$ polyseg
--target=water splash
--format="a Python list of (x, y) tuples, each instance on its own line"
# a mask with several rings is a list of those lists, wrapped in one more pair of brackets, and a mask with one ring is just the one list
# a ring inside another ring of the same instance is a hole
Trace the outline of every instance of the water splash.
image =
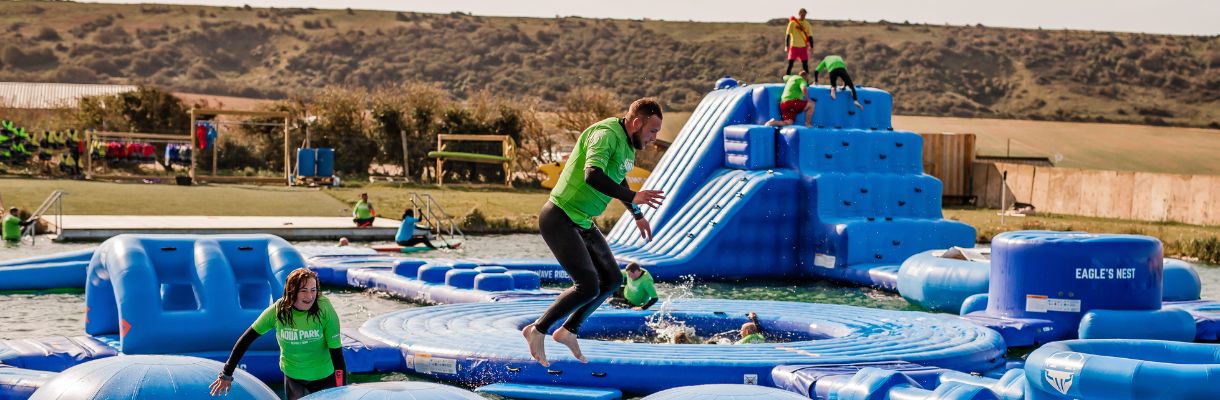
[(679, 333), (683, 333), (694, 343), (698, 342), (695, 329), (690, 327), (673, 315), (674, 304), (677, 300), (694, 299), (695, 276), (684, 276), (660, 297), (662, 297), (655, 309), (656, 311), (645, 319), (646, 326), (653, 332), (654, 340), (661, 343), (671, 343)]

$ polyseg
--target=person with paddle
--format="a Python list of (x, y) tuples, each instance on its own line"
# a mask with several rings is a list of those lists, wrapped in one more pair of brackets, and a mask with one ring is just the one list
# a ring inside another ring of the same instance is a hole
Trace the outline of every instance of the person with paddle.
[(811, 35), (812, 27), (808, 20), (806, 20), (807, 11), (803, 8), (798, 11), (798, 17), (790, 17), (786, 28), (785, 47), (787, 54), (788, 65), (785, 75), (792, 75), (792, 69), (795, 61), (799, 59), (802, 64), (802, 70), (809, 71), (809, 49), (812, 45), (812, 39)]

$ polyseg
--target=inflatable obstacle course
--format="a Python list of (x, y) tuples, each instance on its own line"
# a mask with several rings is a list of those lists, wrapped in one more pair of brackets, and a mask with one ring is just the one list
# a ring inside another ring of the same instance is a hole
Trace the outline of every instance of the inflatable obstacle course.
[(639, 238), (631, 216), (623, 216), (607, 237), (620, 260), (639, 262), (659, 280), (670, 280), (685, 275), (723, 279), (770, 277), (814, 276), (894, 289), (899, 265), (909, 256), (932, 249), (974, 245), (975, 233), (972, 227), (943, 219), (940, 208), (941, 182), (922, 173), (922, 140), (916, 133), (894, 131), (890, 123), (891, 97), (887, 92), (866, 88), (859, 89), (863, 112), (851, 106), (850, 98), (829, 99), (829, 87), (811, 87), (810, 92), (817, 104), (812, 127), (792, 126), (778, 130), (761, 124), (777, 117), (781, 84), (738, 86), (712, 92), (701, 102), (643, 187), (665, 191), (668, 199), (660, 208), (644, 210), (653, 228), (654, 238), (650, 243)]

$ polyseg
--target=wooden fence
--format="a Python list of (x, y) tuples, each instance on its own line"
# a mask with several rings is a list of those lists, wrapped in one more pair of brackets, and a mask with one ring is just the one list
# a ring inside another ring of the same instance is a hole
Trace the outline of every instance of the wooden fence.
[(1147, 221), (1171, 221), (1199, 225), (1220, 225), (1220, 180), (1220, 176), (1204, 175), (1188, 175), (1077, 169), (1001, 163), (987, 163), (975, 162), (972, 174), (974, 194), (980, 206), (1001, 208), (1002, 174), (1007, 172), (1004, 204), (1011, 206), (1015, 202), (1033, 204), (1038, 212)]
[(973, 194), (971, 189), (972, 179), (972, 165), (975, 160), (975, 148), (976, 138), (975, 134), (937, 133), (921, 133), (923, 140), (923, 168), (924, 172), (941, 180), (943, 185), (942, 196), (945, 203), (952, 203), (961, 204), (967, 202)]

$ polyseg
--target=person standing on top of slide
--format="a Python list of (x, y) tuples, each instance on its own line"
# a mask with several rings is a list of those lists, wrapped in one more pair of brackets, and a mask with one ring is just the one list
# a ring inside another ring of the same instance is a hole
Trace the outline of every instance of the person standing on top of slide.
[(636, 151), (642, 150), (654, 142), (662, 124), (661, 105), (654, 98), (643, 98), (633, 102), (623, 118), (609, 118), (594, 124), (582, 132), (548, 200), (542, 208), (539, 218), (540, 233), (557, 260), (573, 280), (573, 286), (564, 291), (536, 321), (524, 327), (522, 333), (527, 342), (531, 356), (544, 366), (549, 366), (545, 353), (544, 340), (552, 325), (567, 316), (566, 322), (551, 335), (554, 340), (567, 346), (575, 357), (582, 362), (588, 362), (580, 350), (577, 338), (581, 324), (621, 285), (622, 276), (617, 263), (605, 239), (591, 219), (603, 213), (611, 199), (618, 199), (631, 211), (641, 236), (650, 242), (653, 231), (638, 206), (660, 207), (664, 192), (657, 190), (630, 191), (625, 176), (633, 167)]
[(812, 26), (806, 18), (807, 12), (803, 7), (798, 12), (799, 17), (790, 17), (786, 30), (785, 47), (787, 54), (788, 66), (785, 75), (791, 75), (794, 62), (799, 59), (802, 63), (802, 70), (808, 71), (809, 48), (813, 45), (811, 36)]
[(853, 82), (847, 71), (845, 63), (841, 56), (835, 55), (828, 55), (818, 64), (813, 73), (814, 83), (817, 84), (820, 71), (827, 70), (830, 81), (830, 95), (832, 100), (836, 99), (837, 79), (842, 78), (846, 86), (850, 89), (852, 96), (854, 105), (862, 110), (863, 106), (859, 102), (857, 98), (857, 93)]

